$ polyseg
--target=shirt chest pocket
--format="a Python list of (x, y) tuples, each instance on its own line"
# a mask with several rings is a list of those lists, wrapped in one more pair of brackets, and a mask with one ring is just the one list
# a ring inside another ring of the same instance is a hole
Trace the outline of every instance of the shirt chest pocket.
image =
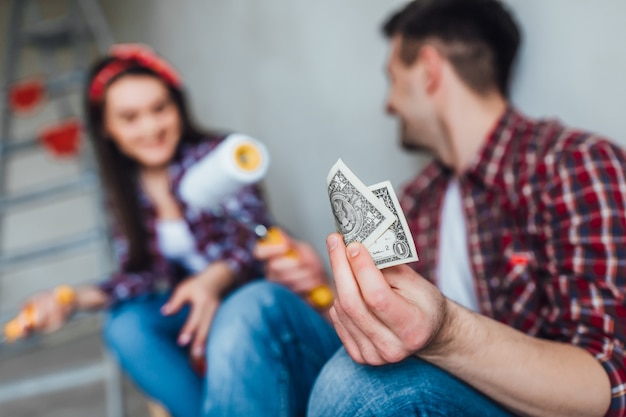
[(513, 237), (510, 232), (505, 232), (502, 238), (500, 253), (496, 258), (497, 266), (495, 266), (492, 282), (490, 282), (492, 289), (505, 294), (510, 297), (512, 293), (520, 293), (528, 290), (529, 286), (533, 286), (532, 281), (533, 271), (536, 267), (536, 260), (534, 254), (528, 246)]

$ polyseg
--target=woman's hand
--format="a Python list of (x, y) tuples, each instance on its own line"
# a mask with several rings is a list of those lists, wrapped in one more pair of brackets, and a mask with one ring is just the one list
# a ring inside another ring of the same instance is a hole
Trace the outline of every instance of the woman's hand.
[(191, 354), (195, 357), (203, 356), (207, 338), (212, 320), (221, 301), (221, 295), (223, 291), (232, 281), (234, 274), (225, 262), (217, 262), (212, 264), (199, 274), (192, 276), (177, 286), (173, 294), (168, 301), (162, 308), (162, 313), (166, 315), (176, 314), (185, 304), (190, 304), (190, 313), (180, 332), (178, 339), (179, 345), (184, 346), (191, 343)]
[(264, 262), (267, 280), (281, 284), (303, 297), (307, 297), (310, 292), (319, 286), (328, 285), (328, 279), (321, 259), (312, 246), (304, 242), (293, 240), (284, 234), (283, 242), (276, 244), (267, 244), (261, 243), (256, 245), (254, 252), (256, 259)]
[(26, 300), (22, 307), (20, 315), (17, 319), (23, 326), (24, 333), (35, 332), (51, 333), (60, 329), (65, 324), (76, 308), (76, 303), (74, 299), (70, 300), (64, 300), (60, 298), (55, 290), (49, 290), (38, 293)]

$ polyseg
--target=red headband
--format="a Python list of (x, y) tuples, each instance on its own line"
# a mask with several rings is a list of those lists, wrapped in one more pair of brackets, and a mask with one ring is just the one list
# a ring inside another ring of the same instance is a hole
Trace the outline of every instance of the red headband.
[(180, 88), (182, 85), (182, 81), (176, 70), (164, 60), (153, 52), (151, 48), (140, 44), (120, 44), (112, 46), (109, 52), (109, 56), (115, 59), (106, 65), (94, 76), (89, 88), (89, 97), (90, 101), (99, 101), (103, 99), (105, 90), (111, 80), (129, 67), (137, 65), (148, 68), (153, 71), (171, 85)]

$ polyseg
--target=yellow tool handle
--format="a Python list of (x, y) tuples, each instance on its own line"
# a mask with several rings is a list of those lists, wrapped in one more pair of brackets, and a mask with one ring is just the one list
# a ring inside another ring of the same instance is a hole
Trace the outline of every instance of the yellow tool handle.
[[(281, 245), (286, 243), (286, 239), (283, 233), (277, 226), (272, 226), (267, 229), (266, 235), (259, 241), (263, 245)], [(298, 258), (298, 252), (290, 246), (284, 254), (284, 256), (296, 259)]]
[[(334, 294), (331, 288), (327, 285), (321, 285), (308, 292), (308, 298), (313, 306), (319, 309), (325, 309), (333, 303), (334, 299)], [(260, 243), (270, 245), (278, 245), (286, 243), (286, 239), (282, 231), (278, 227), (272, 226), (267, 231), (266, 235), (261, 239)], [(295, 259), (299, 256), (297, 252), (293, 247), (289, 247), (284, 255)]]
[(331, 288), (327, 285), (320, 285), (309, 292), (308, 296), (312, 304), (317, 308), (323, 310), (331, 306), (334, 301), (334, 294)]
[[(32, 304), (30, 305), (26, 305), (16, 317), (5, 324), (3, 330), (4, 336), (7, 342), (12, 342), (24, 337), (34, 328), (37, 323), (38, 317), (38, 313)], [(63, 285), (58, 287), (54, 290), (54, 294), (57, 301), (64, 306), (69, 306), (73, 304), (75, 299), (75, 292), (73, 288), (67, 285)]]

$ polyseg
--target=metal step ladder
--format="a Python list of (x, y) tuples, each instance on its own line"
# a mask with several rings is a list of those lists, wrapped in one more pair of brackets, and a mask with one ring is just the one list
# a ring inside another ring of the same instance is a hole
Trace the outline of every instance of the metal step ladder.
[[(0, 237), (4, 236), (6, 227), (5, 218), (10, 213), (35, 205), (40, 205), (83, 194), (90, 194), (96, 225), (84, 233), (25, 249), (6, 251), (0, 244), (0, 275), (10, 269), (80, 252), (88, 248), (103, 247), (97, 261), (103, 277), (111, 264), (111, 253), (98, 176), (90, 149), (84, 142), (76, 156), (80, 175), (65, 181), (32, 187), (24, 191), (8, 192), (7, 181), (7, 166), (11, 158), (24, 153), (44, 150), (37, 136), (16, 138), (13, 132), (15, 115), (10, 102), (10, 89), (18, 79), (21, 58), (25, 50), (36, 51), (40, 58), (40, 69), (43, 75), (43, 87), (47, 101), (55, 107), (57, 121), (73, 118), (81, 119), (80, 110), (75, 109), (67, 93), (82, 88), (86, 75), (86, 67), (93, 57), (93, 48), (103, 55), (114, 42), (98, 0), (67, 0), (67, 14), (55, 19), (43, 19), (38, 0), (12, 0), (7, 18), (8, 32), (0, 105)], [(0, 406), (4, 402), (75, 388), (97, 381), (104, 381), (108, 417), (123, 417), (123, 405), (119, 371), (114, 361), (104, 352), (100, 361), (85, 366), (59, 371), (0, 385)], [(17, 354), (25, 346), (37, 344), (40, 339), (35, 338), (27, 342), (0, 349), (0, 354)], [(58, 60), (60, 52), (71, 53), (74, 58), (73, 68), (69, 71), (63, 69)], [(62, 283), (63, 277), (41, 277), (49, 280), (49, 287)], [(0, 303), (4, 286), (9, 284), (0, 280)]]

